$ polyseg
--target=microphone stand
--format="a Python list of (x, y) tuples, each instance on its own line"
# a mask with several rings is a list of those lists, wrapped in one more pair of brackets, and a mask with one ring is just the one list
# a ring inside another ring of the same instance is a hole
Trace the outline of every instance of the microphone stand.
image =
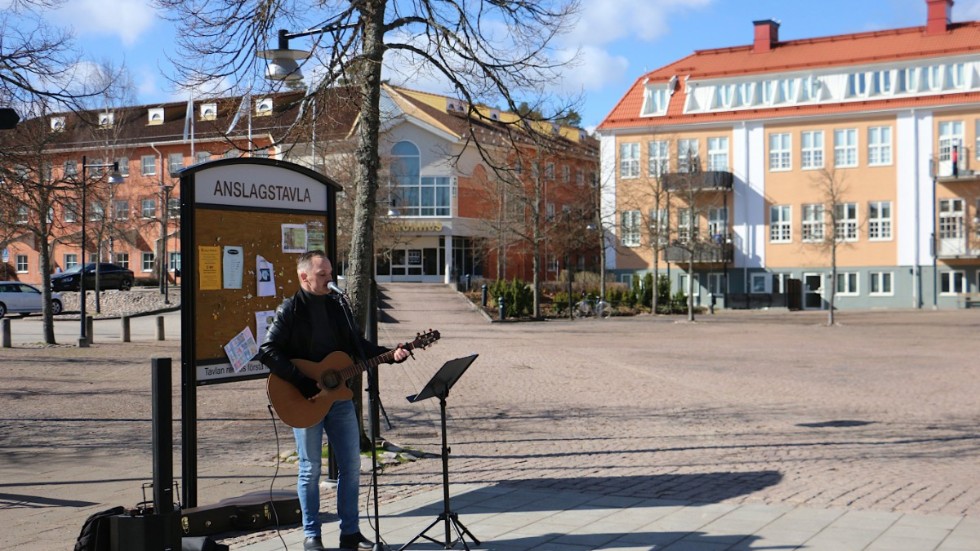
[(381, 540), (379, 518), (379, 511), (377, 449), (377, 435), (380, 430), (380, 422), (378, 409), (379, 395), (377, 367), (370, 367), (359, 338), (361, 334), (355, 319), (350, 305), (345, 294), (338, 293), (343, 310), (354, 339), (354, 346), (357, 353), (368, 374), (369, 417), (372, 467), (372, 483), (374, 515), (374, 542), (373, 551), (387, 551), (386, 547)]

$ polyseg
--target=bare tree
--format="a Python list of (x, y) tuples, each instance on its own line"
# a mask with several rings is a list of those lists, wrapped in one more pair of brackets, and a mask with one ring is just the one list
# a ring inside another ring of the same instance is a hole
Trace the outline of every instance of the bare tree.
[[(846, 203), (846, 197), (849, 187), (845, 172), (831, 168), (823, 168), (812, 177), (812, 186), (818, 191), (820, 203), (804, 206), (819, 210), (812, 215), (820, 220), (811, 227), (819, 228), (808, 235), (806, 227), (803, 236), (804, 241), (816, 247), (829, 256), (831, 272), (829, 285), (830, 291), (827, 324), (832, 327), (835, 323), (836, 295), (838, 280), (837, 265), (839, 248), (856, 239), (858, 233), (856, 203)], [(826, 230), (823, 229), (824, 220), (830, 220)], [(805, 211), (804, 213), (804, 224), (808, 223)]]
[[(300, 34), (315, 37), (314, 59), (320, 70), (308, 87), (312, 92), (345, 83), (353, 87), (359, 116), (356, 134), (358, 167), (352, 199), (354, 207), (350, 248), (349, 287), (358, 319), (365, 323), (375, 249), (375, 226), (380, 159), (378, 155), (382, 69), (386, 56), (400, 55), (406, 66), (421, 67), (443, 78), (468, 107), (470, 118), (484, 117), (475, 106), (484, 99), (493, 105), (502, 102), (508, 110), (517, 113), (518, 94), (539, 90), (552, 78), (557, 64), (550, 60), (548, 47), (575, 9), (575, 0), (528, 2), (521, 0), (486, 0), (471, 2), (460, 0), (420, 0), (408, 3), (385, 0), (353, 0), (321, 4), (317, 11), (308, 4), (281, 0), (224, 0), (216, 3), (199, 0), (156, 0), (182, 27), (179, 37), (183, 57), (176, 61), (182, 81), (191, 85), (224, 80), (235, 84), (252, 82), (259, 61), (256, 56), (276, 28), (300, 26), (304, 21), (318, 21), (316, 28)], [(469, 134), (471, 142), (482, 148), (475, 128)], [(520, 121), (514, 126), (523, 130)]]

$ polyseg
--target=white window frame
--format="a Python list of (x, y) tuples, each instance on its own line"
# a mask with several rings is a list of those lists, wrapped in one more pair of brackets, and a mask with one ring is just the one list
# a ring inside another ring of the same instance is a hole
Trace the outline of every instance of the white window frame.
[(961, 146), (964, 142), (964, 124), (962, 120), (957, 120), (953, 121), (939, 121), (938, 127), (939, 161), (950, 161), (952, 157), (952, 149), (954, 145)]
[(16, 210), (16, 215), (15, 224), (22, 225), (29, 223), (30, 211), (26, 205), (19, 205)]
[(964, 270), (949, 270), (940, 272), (940, 294), (948, 296), (966, 292), (966, 275)]
[(652, 178), (658, 178), (669, 172), (670, 162), (670, 145), (668, 140), (655, 140), (647, 142), (648, 150), (648, 175)]
[(761, 272), (750, 273), (749, 288), (749, 293), (754, 294), (767, 294), (771, 292), (771, 279), (768, 273)]
[(855, 296), (859, 295), (859, 278), (857, 272), (843, 271), (845, 272), (837, 272), (836, 277), (837, 279), (835, 283), (836, 289), (835, 296)]
[(78, 266), (79, 262), (79, 257), (77, 253), (65, 253), (63, 256), (63, 264), (64, 270), (68, 270)]
[(717, 244), (723, 243), (728, 238), (728, 207), (710, 207), (708, 210), (708, 238), (712, 240)]
[(74, 223), (78, 222), (79, 218), (78, 205), (73, 201), (66, 201), (63, 208), (63, 219), (65, 223)]
[(894, 272), (875, 271), (869, 273), (869, 296), (894, 296)]
[(801, 170), (812, 170), (824, 168), (824, 130), (809, 130), (807, 131), (801, 131)]
[(693, 240), (697, 237), (699, 228), (697, 217), (690, 207), (681, 207), (677, 209), (677, 240), (681, 243), (687, 243)]
[(786, 132), (784, 133), (773, 133), (769, 135), (769, 169), (771, 172), (784, 171), (788, 171), (792, 169), (792, 137), (791, 133)]
[(890, 166), (892, 163), (892, 126), (876, 126), (868, 128), (868, 166)]
[(183, 153), (170, 153), (167, 158), (168, 164), (168, 174), (173, 175), (179, 171), (184, 168), (184, 158)]
[(820, 204), (804, 204), (802, 208), (801, 221), (801, 240), (805, 243), (817, 243), (822, 241), (825, 237), (825, 224), (824, 205)]
[(858, 166), (858, 134), (856, 128), (834, 129), (834, 161), (835, 167), (845, 168)]
[(709, 293), (715, 296), (722, 296), (727, 293), (724, 287), (725, 280), (723, 272), (712, 272), (707, 274), (707, 288)]
[(720, 137), (710, 137), (707, 139), (708, 145), (708, 163), (707, 170), (712, 171), (729, 171), (729, 139), (725, 136)]
[(681, 138), (677, 140), (677, 169), (679, 173), (688, 173), (693, 171), (693, 165), (700, 165), (699, 152), (699, 140), (696, 138)]
[(116, 162), (118, 163), (118, 169), (120, 173), (123, 177), (129, 177), (129, 158), (125, 156), (118, 158)]
[(145, 198), (141, 200), (140, 205), (140, 214), (141, 218), (146, 219), (153, 219), (156, 215), (156, 198)]
[(174, 272), (181, 269), (181, 255), (180, 251), (169, 251), (168, 254), (168, 272)]
[(770, 243), (788, 243), (792, 242), (792, 210), (791, 205), (772, 205), (770, 208)]
[(888, 241), (892, 240), (892, 205), (891, 201), (870, 201), (868, 204), (868, 239), (871, 241)]
[(627, 142), (620, 144), (620, 178), (627, 179), (638, 178), (640, 174), (639, 166), (640, 158), (640, 142)]
[(15, 267), (16, 273), (29, 273), (29, 260), (28, 255), (24, 254), (17, 254), (15, 257)]
[(658, 242), (661, 247), (666, 246), (669, 242), (669, 208), (660, 208), (659, 211), (656, 209), (650, 209), (649, 214), (649, 225), (651, 233), (651, 237), (656, 236)]
[(114, 263), (128, 269), (129, 267), (129, 252), (116, 252), (114, 256)]
[(156, 167), (156, 156), (152, 155), (142, 155), (141, 158), (141, 175), (145, 176), (149, 176), (156, 175), (157, 168)]
[(153, 252), (141, 251), (141, 271), (144, 273), (150, 273), (154, 271), (155, 267), (155, 255)]
[(621, 242), (623, 246), (630, 247), (636, 247), (640, 245), (641, 233), (641, 214), (639, 210), (631, 210), (621, 212), (621, 225), (622, 233)]
[(113, 220), (128, 220), (129, 216), (129, 204), (128, 200), (113, 200)]
[(840, 203), (835, 205), (835, 228), (834, 237), (839, 242), (854, 242), (858, 240), (858, 212), (857, 203)]

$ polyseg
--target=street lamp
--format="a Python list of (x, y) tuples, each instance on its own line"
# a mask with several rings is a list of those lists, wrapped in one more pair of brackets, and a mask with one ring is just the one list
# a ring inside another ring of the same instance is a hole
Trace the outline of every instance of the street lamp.
[[(78, 342), (78, 347), (88, 347), (89, 343), (86, 324), (86, 292), (85, 283), (86, 259), (86, 218), (87, 196), (86, 192), (87, 182), (87, 168), (107, 168), (111, 167), (113, 171), (109, 176), (107, 181), (111, 184), (120, 184), (125, 180), (119, 171), (118, 162), (108, 163), (99, 163), (87, 164), (87, 157), (83, 155), (82, 160), (81, 190), (82, 194), (81, 225), (81, 268), (79, 276), (80, 304), (80, 334)], [(98, 268), (98, 262), (95, 263), (96, 273)]]
[(161, 247), (162, 251), (160, 263), (161, 270), (161, 274), (160, 282), (161, 290), (164, 295), (164, 304), (169, 305), (169, 264), (167, 256), (167, 244), (169, 229), (169, 213), (170, 193), (174, 186), (172, 185), (168, 186), (161, 183), (160, 187), (163, 194), (162, 217)]
[(311, 55), (310, 51), (289, 49), (289, 39), (323, 33), (327, 29), (312, 29), (295, 33), (291, 33), (281, 28), (278, 32), (278, 48), (274, 50), (263, 50), (256, 53), (260, 57), (269, 60), (266, 72), (266, 78), (270, 80), (281, 81), (288, 83), (297, 83), (303, 79), (302, 73), (297, 61), (306, 59)]

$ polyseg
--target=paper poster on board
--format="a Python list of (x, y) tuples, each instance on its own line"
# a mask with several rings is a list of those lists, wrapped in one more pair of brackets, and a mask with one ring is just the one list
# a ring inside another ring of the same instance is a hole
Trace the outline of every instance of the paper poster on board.
[(244, 256), (243, 247), (239, 246), (224, 246), (223, 264), (223, 287), (226, 289), (241, 289), (243, 276), (244, 264)]
[(274, 279), (273, 264), (260, 255), (256, 255), (256, 274), (257, 290), (256, 295), (262, 297), (275, 296), (276, 292)]
[(259, 311), (255, 313), (256, 323), (256, 335), (257, 345), (261, 346), (265, 340), (268, 328), (273, 322), (275, 315), (275, 310), (269, 310), (267, 311)]
[(316, 250), (326, 251), (326, 246), (324, 224), (322, 221), (314, 220), (307, 223), (307, 250), (311, 251)]
[(307, 250), (307, 229), (305, 224), (282, 224), (282, 251), (285, 253), (305, 253)]
[(220, 290), (222, 285), (221, 274), (221, 246), (198, 246), (199, 253), (198, 272), (199, 285), (201, 290)]
[(258, 347), (250, 329), (247, 326), (240, 332), (228, 343), (224, 347), (227, 356), (235, 372), (241, 371), (258, 352)]

